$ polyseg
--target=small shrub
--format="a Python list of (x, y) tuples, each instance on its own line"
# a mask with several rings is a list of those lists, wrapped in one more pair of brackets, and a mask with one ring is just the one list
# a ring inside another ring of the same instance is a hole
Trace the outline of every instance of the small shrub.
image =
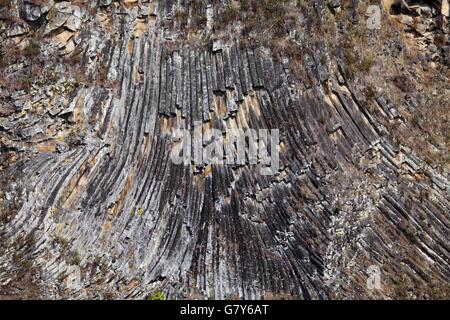
[(31, 76), (27, 76), (20, 80), (19, 87), (19, 89), (27, 91), (27, 92), (30, 91), (31, 87), (33, 83), (33, 78)]
[(375, 86), (373, 84), (369, 84), (364, 91), (366, 96), (367, 100), (373, 100), (375, 99), (377, 94)]
[(27, 247), (28, 246), (32, 246), (36, 243), (36, 239), (34, 233), (32, 233), (28, 234), (25, 238), (24, 241)]
[(431, 299), (434, 300), (448, 300), (449, 298), (450, 290), (450, 286), (446, 284), (432, 283), (431, 285), (432, 287), (429, 294)]
[(185, 29), (187, 26), (189, 17), (189, 13), (185, 10), (177, 10), (174, 15), (175, 21), (177, 21), (179, 25), (180, 29)]
[(347, 72), (346, 76), (351, 79), (355, 79), (354, 78), (357, 72), (357, 66), (358, 59), (355, 53), (352, 49), (348, 48), (345, 48), (344, 53), (344, 61), (347, 68)]
[(368, 56), (364, 57), (363, 57), (360, 63), (359, 62), (360, 70), (366, 73), (368, 73), (372, 67), (374, 63), (374, 61), (372, 57), (366, 57)]
[(229, 24), (235, 22), (238, 17), (240, 12), (238, 8), (230, 2), (220, 14), (217, 20), (216, 21), (216, 26), (222, 28), (226, 27)]
[(4, 225), (10, 222), (14, 216), (14, 213), (9, 210), (0, 208), (0, 225), (2, 224)]
[(305, 0), (297, 0), (296, 2), (296, 6), (300, 8), (306, 8), (307, 6), (307, 1)]
[(408, 287), (405, 280), (404, 279), (400, 279), (398, 283), (396, 285), (394, 290), (395, 296), (394, 298), (397, 300), (406, 300), (409, 298)]
[(147, 300), (154, 301), (161, 300), (165, 300), (165, 297), (163, 292), (162, 291), (158, 291), (156, 292), (152, 295), (147, 298)]
[(75, 83), (71, 82), (73, 81), (67, 80), (64, 84), (64, 88), (63, 95), (69, 95), (75, 88)]
[(23, 271), (27, 271), (31, 269), (32, 267), (32, 261), (28, 259), (24, 259), (20, 262), (20, 266)]
[(60, 246), (63, 251), (67, 250), (69, 245), (69, 244), (68, 240), (60, 236), (56, 236), (54, 240), (54, 244), (56, 244)]
[(409, 225), (404, 232), (406, 238), (413, 244), (417, 244), (418, 242), (418, 237), (417, 233), (412, 226)]
[(40, 53), (40, 45), (37, 41), (33, 40), (25, 47), (24, 51), (24, 55), (29, 58), (33, 58), (37, 57)]
[(69, 264), (72, 265), (79, 265), (81, 261), (81, 259), (78, 252), (76, 251), (72, 251), (69, 256), (68, 259)]
[(104, 299), (107, 300), (113, 300), (115, 299), (115, 295), (112, 291), (108, 291), (104, 293)]
[(54, 207), (51, 208), (49, 214), (50, 212), (50, 217), (53, 218), (54, 218), (54, 217), (57, 213), (58, 210)]
[(12, 0), (0, 0), (0, 8), (3, 7), (11, 8), (12, 4)]
[(436, 35), (434, 39), (434, 44), (439, 48), (443, 47), (445, 45), (446, 39), (445, 35), (444, 35), (441, 33), (440, 33)]
[(338, 215), (340, 213), (341, 209), (341, 208), (339, 205), (337, 206), (333, 209), (333, 213), (334, 215)]
[(82, 62), (83, 55), (80, 53), (75, 53), (73, 54), (68, 56), (64, 58), (64, 62), (72, 66), (80, 66), (80, 65)]

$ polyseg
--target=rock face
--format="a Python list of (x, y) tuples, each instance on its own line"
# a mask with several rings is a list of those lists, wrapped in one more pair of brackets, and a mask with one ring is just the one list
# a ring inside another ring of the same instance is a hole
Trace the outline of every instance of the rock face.
[[(9, 32), (2, 41), (24, 47), (29, 56), (4, 67), (9, 77), (23, 77), (20, 70), (42, 70), (28, 89), (13, 90), (11, 83), (3, 84), (0, 109), (1, 166), (0, 177), (0, 297), (38, 298), (113, 298), (142, 299), (160, 291), (168, 298), (252, 299), (419, 298), (448, 297), (450, 276), (449, 259), (449, 199), (448, 156), (443, 166), (423, 156), (405, 141), (425, 135), (407, 119), (410, 111), (425, 108), (415, 79), (406, 72), (389, 83), (373, 85), (361, 69), (355, 72), (344, 49), (331, 50), (326, 40), (310, 42), (297, 66), (291, 57), (278, 57), (264, 45), (243, 46), (240, 38), (216, 38), (199, 45), (193, 31), (183, 40), (171, 25), (181, 20), (180, 12), (190, 12), (189, 21), (193, 22), (193, 8), (171, 1), (102, 1), (81, 5), (78, 1), (38, 4), (34, 1), (14, 1), (9, 10), (20, 14), (27, 24), (19, 29), (14, 21), (3, 25)], [(175, 165), (169, 156), (173, 147), (172, 132), (178, 128), (192, 128), (197, 121), (205, 128), (280, 129), (280, 170), (273, 176), (260, 176), (260, 165), (229, 166), (225, 165)], [(328, 9), (337, 14), (344, 9), (350, 24), (365, 24), (358, 12), (358, 1), (352, 1), (348, 9), (339, 1), (317, 1), (315, 8), (321, 12), (326, 23)], [(214, 33), (215, 17), (225, 14), (218, 4), (203, 2), (206, 18), (205, 34)], [(421, 46), (427, 60), (445, 68), (447, 38), (437, 51)], [(45, 62), (32, 57), (31, 31), (46, 37), (39, 54), (49, 57)], [(383, 49), (391, 58), (383, 63), (396, 65), (395, 53), (400, 44), (383, 43)], [(374, 267), (380, 270), (381, 286), (374, 289), (367, 285)], [(420, 144), (445, 152), (448, 145), (426, 141)], [(448, 97), (448, 81), (438, 80), (441, 95)], [(300, 44), (315, 35), (298, 33), (292, 37)], [(438, 32), (448, 38), (444, 25)], [(445, 14), (437, 13), (446, 24)]]

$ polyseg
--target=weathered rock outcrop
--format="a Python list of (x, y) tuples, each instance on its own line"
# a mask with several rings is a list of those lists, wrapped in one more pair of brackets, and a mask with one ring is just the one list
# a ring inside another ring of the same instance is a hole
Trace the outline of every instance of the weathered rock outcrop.
[[(289, 38), (303, 45), (304, 51), (280, 57), (264, 44), (243, 45), (244, 38), (224, 38), (214, 29), (228, 1), (202, 1), (206, 27), (182, 32), (176, 26), (184, 17), (192, 28), (196, 3), (186, 6), (183, 1), (101, 1), (96, 2), (14, 1), (5, 10), (19, 18), (3, 21), (2, 45), (22, 47), (26, 56), (2, 68), (6, 79), (27, 79), (31, 73), (31, 85), (15, 89), (12, 82), (2, 83), (0, 107), (1, 168), (0, 177), (0, 296), (52, 298), (144, 298), (160, 290), (167, 298), (266, 299), (289, 298), (294, 299), (448, 297), (449, 279), (449, 220), (448, 139), (443, 143), (428, 137), (407, 115), (427, 107), (428, 88), (417, 89), (417, 80), (407, 70), (391, 81), (378, 82), (399, 59), (395, 52), (406, 51), (400, 30), (393, 39), (381, 39), (377, 31), (369, 31), (385, 65), (369, 77), (364, 62), (355, 62), (345, 47), (331, 48), (328, 37), (292, 31)], [(199, 120), (205, 128), (280, 129), (280, 171), (274, 176), (259, 175), (260, 165), (227, 166), (209, 165), (205, 167), (176, 165), (171, 162), (172, 133), (175, 128), (190, 128)], [(419, 6), (421, 20), (438, 18), (443, 24), (424, 28), (411, 24), (422, 38), (445, 37), (439, 48), (430, 48), (430, 41), (419, 38), (423, 66), (443, 67), (435, 86), (448, 104), (448, 37), (445, 11), (427, 15), (436, 8)], [(339, 1), (316, 1), (299, 19), (319, 16), (323, 28), (334, 28), (347, 35), (353, 32), (329, 23), (331, 14), (349, 13), (348, 23), (365, 24), (356, 0), (347, 7)], [(381, 289), (370, 290), (366, 285), (370, 265), (381, 268)], [(38, 56), (33, 53), (33, 38), (38, 33), (42, 38)], [(421, 149), (406, 141), (423, 139)], [(401, 14), (395, 3), (392, 14)], [(437, 158), (423, 158), (427, 152)]]

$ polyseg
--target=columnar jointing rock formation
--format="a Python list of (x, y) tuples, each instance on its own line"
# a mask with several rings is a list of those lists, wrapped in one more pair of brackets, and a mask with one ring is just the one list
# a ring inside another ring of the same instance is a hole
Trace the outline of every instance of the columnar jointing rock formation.
[[(189, 46), (173, 51), (167, 45), (168, 34), (161, 26), (161, 20), (169, 14), (171, 2), (158, 2), (153, 15), (144, 14), (135, 6), (122, 6), (111, 15), (103, 28), (93, 28), (81, 41), (102, 53), (111, 86), (94, 85), (76, 87), (65, 107), (52, 109), (54, 114), (41, 117), (10, 118), (2, 123), (2, 134), (34, 136), (36, 127), (46, 128), (59, 118), (65, 118), (83, 133), (84, 142), (70, 147), (39, 147), (42, 143), (17, 144), (24, 154), (1, 173), (3, 208), (14, 212), (0, 223), (0, 294), (8, 296), (23, 295), (27, 291), (44, 298), (143, 298), (160, 291), (168, 298), (301, 298), (308, 299), (393, 297), (401, 276), (415, 284), (440, 283), (447, 288), (450, 277), (449, 258), (449, 179), (427, 165), (408, 148), (394, 142), (389, 131), (365, 104), (366, 98), (341, 73), (333, 71), (321, 57), (327, 50), (319, 47), (305, 55), (301, 82), (294, 80), (288, 64), (277, 59), (265, 48), (246, 49), (233, 40), (210, 48)], [(205, 128), (214, 128), (224, 131), (231, 128), (280, 129), (280, 169), (275, 176), (260, 176), (260, 165), (229, 166), (225, 165), (187, 166), (173, 164), (169, 156), (173, 146), (172, 131), (178, 128), (190, 128), (199, 120)], [(367, 288), (368, 268), (373, 265), (381, 267), (384, 288), (378, 291)], [(381, 95), (375, 98), (380, 112), (389, 120), (398, 116), (396, 108)], [(21, 282), (17, 276), (26, 266), (31, 282)], [(100, 57), (92, 56), (89, 66), (99, 63)]]

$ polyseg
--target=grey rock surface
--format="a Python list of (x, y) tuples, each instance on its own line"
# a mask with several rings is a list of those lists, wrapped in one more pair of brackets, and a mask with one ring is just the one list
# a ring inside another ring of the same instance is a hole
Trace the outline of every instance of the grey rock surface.
[[(450, 279), (449, 255), (449, 188), (448, 163), (441, 168), (398, 139), (396, 132), (409, 132), (414, 139), (422, 134), (401, 115), (423, 106), (415, 85), (416, 79), (406, 72), (388, 84), (379, 82), (374, 90), (362, 71), (354, 71), (345, 50), (331, 50), (325, 36), (303, 48), (301, 65), (295, 65), (292, 56), (278, 57), (264, 45), (243, 46), (239, 37), (211, 39), (207, 46), (198, 44), (204, 35), (213, 34), (221, 11), (212, 5), (204, 6), (208, 12), (205, 30), (183, 37), (169, 26), (181, 1), (102, 1), (85, 8), (67, 1), (37, 6), (31, 1), (15, 1), (27, 22), (45, 19), (37, 28), (45, 38), (38, 57), (48, 56), (32, 85), (3, 94), (0, 101), (0, 297), (98, 299), (109, 298), (142, 299), (159, 292), (172, 299), (288, 299), (428, 298), (434, 291), (446, 296)], [(260, 165), (222, 166), (174, 165), (170, 159), (173, 129), (192, 127), (198, 120), (207, 128), (280, 129), (280, 170), (273, 176), (259, 175)], [(328, 10), (340, 8), (349, 15), (350, 25), (361, 23), (356, 0), (347, 8), (339, 1), (316, 1), (314, 7), (323, 25), (329, 21)], [(374, 265), (382, 269), (383, 288), (374, 291), (367, 287), (368, 269)], [(20, 69), (31, 73), (40, 64), (28, 45), (27, 68), (4, 68), (11, 79)], [(24, 31), (11, 27), (2, 42), (14, 43), (16, 36), (28, 37)], [(388, 39), (384, 45), (390, 55), (400, 50)], [(409, 15), (399, 21), (411, 28)], [(406, 15), (415, 8), (410, 5), (399, 14)], [(438, 47), (424, 50), (440, 54)], [(436, 144), (432, 150), (449, 146)], [(443, 63), (437, 54), (433, 61)]]

